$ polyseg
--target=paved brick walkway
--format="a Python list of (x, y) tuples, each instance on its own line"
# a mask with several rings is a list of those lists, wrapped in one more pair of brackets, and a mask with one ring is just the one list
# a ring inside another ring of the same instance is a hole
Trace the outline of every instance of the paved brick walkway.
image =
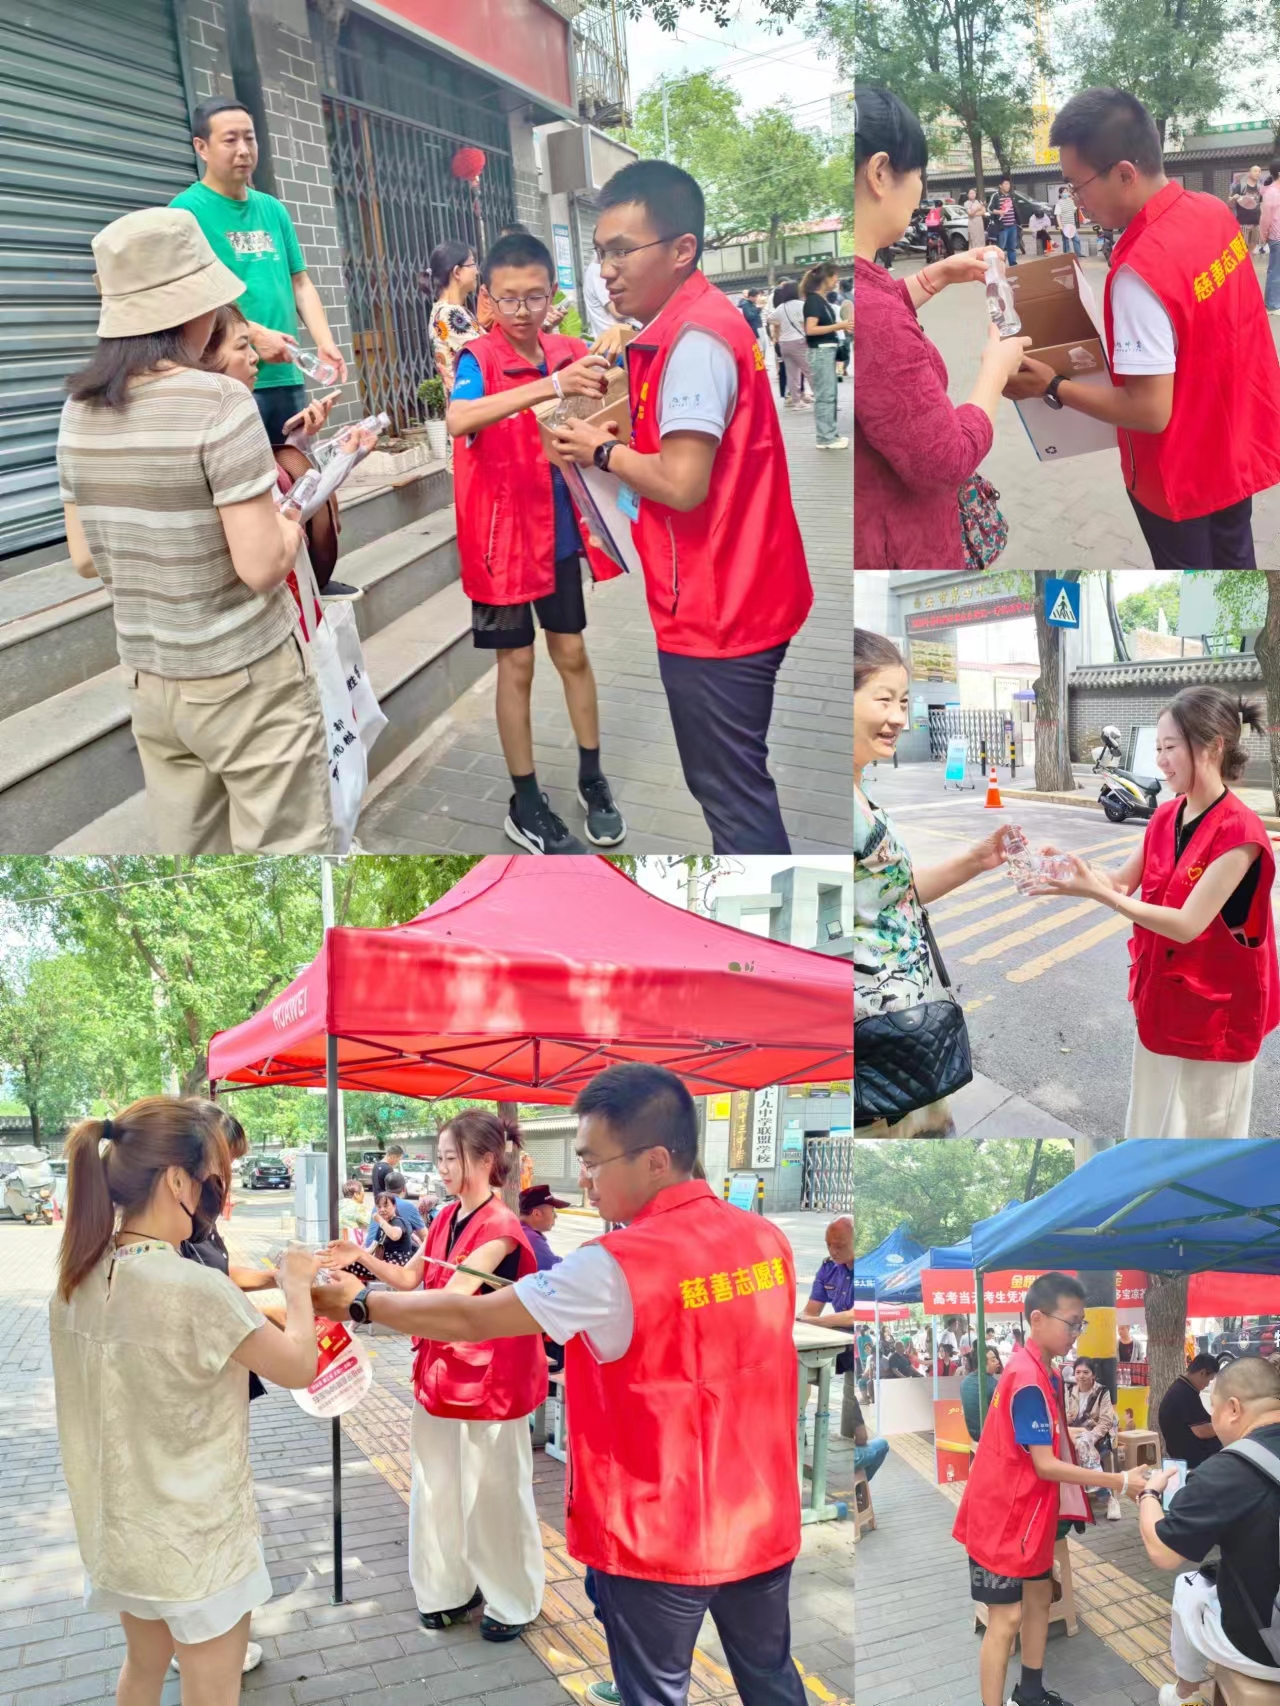
[[(535, 1452), (535, 1495), (542, 1523), (549, 1583), (542, 1615), (522, 1641), (500, 1648), (480, 1640), (477, 1622), (437, 1633), (421, 1629), (407, 1574), (407, 1440), (412, 1401), (409, 1341), (375, 1339), (375, 1392), (343, 1425), (344, 1568), (348, 1603), (332, 1605), (329, 1429), (303, 1415), (289, 1394), (274, 1389), (252, 1406), (251, 1452), (264, 1544), (277, 1596), (253, 1618), (253, 1635), (264, 1647), (263, 1665), (245, 1679), (244, 1698), (258, 1706), (307, 1706), (312, 1703), (394, 1706), (562, 1706), (607, 1671), (606, 1654), (580, 1583), (581, 1568), (563, 1551), (563, 1466)], [(8, 1518), (0, 1577), (0, 1706), (111, 1706), (123, 1641), (117, 1618), (83, 1611), (81, 1568), (58, 1458), (46, 1325), (58, 1230), (0, 1226), (0, 1354), (6, 1374), (0, 1394), (0, 1492)], [(809, 1698), (820, 1706), (852, 1706), (852, 1524), (835, 1521), (806, 1528), (792, 1589), (793, 1645)], [(710, 1622), (695, 1663), (691, 1703), (737, 1700)], [(830, 1487), (847, 1498), (852, 1480), (852, 1446), (834, 1437)], [(260, 1227), (237, 1239), (237, 1255), (258, 1260), (279, 1232)], [(176, 1678), (164, 1691), (163, 1706), (180, 1700)]]
[[(840, 852), (848, 849), (851, 812), (851, 659), (852, 451), (817, 452), (811, 414), (781, 411), (793, 486), (816, 596), (814, 611), (790, 649), (780, 676), (771, 733), (772, 770), (779, 787), (784, 817), (796, 852)], [(710, 838), (701, 813), (685, 787), (658, 669), (653, 634), (639, 577), (625, 577), (589, 591), (587, 642), (598, 682), (604, 764), (630, 828), (623, 850), (637, 853), (710, 851)], [(359, 830), (362, 844), (388, 852), (510, 851), (502, 830), (511, 788), (494, 721), (495, 672), (490, 671), (429, 733), (422, 752), (366, 807)], [(533, 700), (536, 768), (554, 807), (577, 834), (583, 817), (576, 801), (576, 747), (556, 672), (539, 641)], [(852, 433), (850, 386), (841, 385), (841, 431)]]
[[(932, 1483), (932, 1440), (923, 1434), (895, 1437), (888, 1458), (872, 1485), (878, 1527), (859, 1541), (856, 1579), (858, 1706), (978, 1706), (978, 1639), (963, 1552), (950, 1536), (960, 1488), (940, 1489)], [(1158, 1681), (1171, 1679), (1167, 1664), (1168, 1617), (1165, 1602), (1147, 1593), (1119, 1567), (1072, 1539), (1070, 1544), (1078, 1620), (1077, 1634), (1068, 1637), (1061, 1622), (1051, 1624), (1045, 1666), (1045, 1683), (1078, 1706), (1155, 1706)], [(1136, 1516), (1129, 1509), (1127, 1522), (1100, 1525), (1105, 1546), (1137, 1545)], [(1009, 1674), (1010, 1687), (1018, 1675), (1016, 1657)], [(1118, 1528), (1122, 1535), (1115, 1542), (1104, 1531)]]
[[(1009, 544), (998, 566), (1009, 569), (1043, 568), (1047, 562), (1062, 567), (1151, 568), (1151, 560), (1125, 492), (1117, 452), (1101, 451), (1050, 465), (1039, 462), (1012, 403), (1001, 402), (993, 448), (981, 469), (1001, 493), (1001, 508), (1010, 526)], [(955, 403), (966, 401), (976, 380), (986, 325), (981, 285), (950, 286), (922, 310), (920, 323), (946, 359), (949, 375), (949, 394)], [(1280, 487), (1275, 487), (1254, 499), (1254, 534), (1259, 568), (1280, 568)], [(1107, 267), (1102, 261), (1085, 261), (1085, 270), (1100, 308)], [(920, 264), (916, 260), (895, 263), (894, 276), (906, 276)], [(1280, 343), (1280, 319), (1269, 320), (1270, 335)], [(1265, 259), (1254, 263), (1260, 279), (1265, 275)]]

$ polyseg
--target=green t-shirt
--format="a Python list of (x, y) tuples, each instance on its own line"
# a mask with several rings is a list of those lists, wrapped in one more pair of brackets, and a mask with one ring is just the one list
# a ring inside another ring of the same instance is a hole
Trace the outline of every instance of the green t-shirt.
[[(250, 188), (244, 201), (226, 197), (197, 182), (176, 196), (171, 204), (191, 210), (219, 259), (227, 265), (247, 286), (236, 304), (247, 318), (271, 330), (297, 336), (298, 321), (291, 277), (305, 270), (305, 263), (288, 210), (276, 198)], [(261, 364), (257, 380), (257, 389), (302, 384), (304, 375), (292, 362)]]

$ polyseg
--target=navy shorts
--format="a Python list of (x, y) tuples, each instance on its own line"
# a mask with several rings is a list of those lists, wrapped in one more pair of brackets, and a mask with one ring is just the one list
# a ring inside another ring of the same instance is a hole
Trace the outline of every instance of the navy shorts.
[(480, 649), (514, 649), (533, 646), (535, 642), (534, 614), (545, 632), (563, 634), (581, 634), (587, 625), (580, 556), (575, 555), (559, 559), (555, 565), (555, 591), (544, 598), (513, 605), (498, 605), (472, 601), (473, 644)]

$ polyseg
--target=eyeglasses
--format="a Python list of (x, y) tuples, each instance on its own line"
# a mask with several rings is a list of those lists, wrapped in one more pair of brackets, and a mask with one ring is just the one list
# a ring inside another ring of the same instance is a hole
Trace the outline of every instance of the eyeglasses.
[(541, 292), (522, 297), (512, 297), (506, 296), (495, 299), (498, 310), (509, 317), (515, 315), (522, 306), (526, 307), (531, 315), (537, 316), (544, 313), (551, 299), (547, 292)]
[(632, 255), (642, 250), (677, 240), (673, 237), (665, 237), (646, 244), (636, 245), (629, 248), (603, 248), (593, 244), (595, 258), (602, 266), (607, 263), (621, 265)]
[(1111, 171), (1116, 163), (1111, 165), (1096, 172), (1088, 179), (1079, 184), (1066, 182), (1064, 186), (1072, 195), (1078, 196), (1081, 190)]
[(1059, 1321), (1069, 1329), (1073, 1339), (1079, 1336), (1086, 1324), (1084, 1319), (1065, 1318), (1051, 1313), (1050, 1318)]
[(638, 1156), (654, 1146), (646, 1146), (645, 1148), (612, 1156), (597, 1162), (587, 1162), (582, 1157), (578, 1157), (579, 1172), (593, 1181), (601, 1168), (619, 1160), (633, 1160)]

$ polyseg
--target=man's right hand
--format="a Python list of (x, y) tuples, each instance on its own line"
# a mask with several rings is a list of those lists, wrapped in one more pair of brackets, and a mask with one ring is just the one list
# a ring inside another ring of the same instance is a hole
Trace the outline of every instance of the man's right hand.
[(601, 399), (605, 393), (610, 363), (604, 356), (590, 353), (557, 372), (562, 394)]
[(297, 339), (289, 335), (272, 330), (255, 323), (250, 328), (251, 341), (262, 362), (278, 363), (292, 360), (290, 350), (297, 348)]

